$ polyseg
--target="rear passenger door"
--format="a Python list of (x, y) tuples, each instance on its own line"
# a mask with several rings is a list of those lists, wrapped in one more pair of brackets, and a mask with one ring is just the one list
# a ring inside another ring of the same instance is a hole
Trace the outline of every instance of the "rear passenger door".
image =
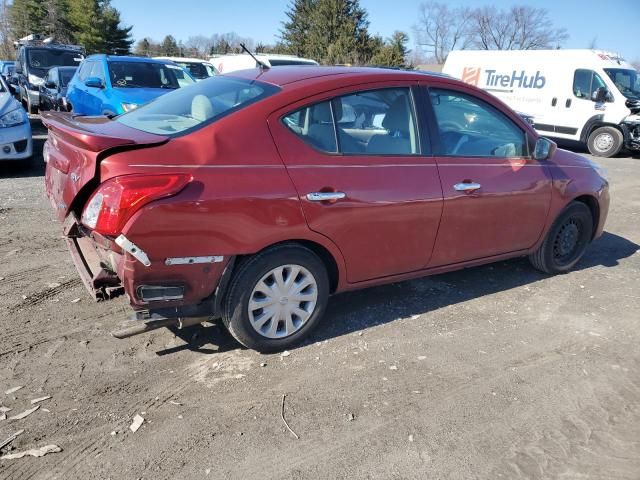
[(434, 144), (434, 151), (442, 184), (444, 201), (442, 219), (432, 258), (429, 267), (435, 267), (529, 249), (537, 242), (543, 230), (551, 200), (551, 177), (544, 163), (533, 159), (529, 152), (526, 131), (505, 112), (493, 105), (489, 97), (483, 99), (474, 90), (446, 85), (440, 88), (430, 87), (426, 96), (430, 100), (427, 105), (428, 121)]
[(416, 91), (409, 83), (370, 86), (366, 89), (345, 89), (293, 104), (269, 117), (269, 124), (279, 151), (296, 188), (309, 226), (313, 230), (331, 239), (342, 252), (347, 266), (347, 281), (353, 283), (418, 270), (425, 268), (430, 258), (442, 210), (442, 193), (434, 159), (427, 155), (429, 148), (418, 127), (414, 96)]

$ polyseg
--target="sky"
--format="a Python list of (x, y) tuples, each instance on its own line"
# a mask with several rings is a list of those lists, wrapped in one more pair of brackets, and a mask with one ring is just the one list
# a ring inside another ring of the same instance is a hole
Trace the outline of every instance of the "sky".
[[(133, 35), (136, 40), (146, 37), (161, 40), (169, 33), (179, 40), (185, 40), (192, 35), (234, 32), (243, 37), (253, 38), (256, 42), (275, 43), (290, 0), (112, 0), (112, 4), (119, 9), (124, 23), (133, 26)], [(570, 38), (563, 44), (563, 48), (587, 48), (595, 38), (597, 48), (621, 53), (628, 60), (640, 60), (640, 41), (637, 36), (640, 26), (640, 0), (609, 0), (597, 3), (589, 0), (469, 0), (465, 2), (456, 0), (445, 1), (451, 7), (460, 6), (477, 7), (489, 4), (502, 8), (523, 4), (547, 9), (556, 26), (566, 28)], [(411, 37), (410, 48), (414, 48), (413, 27), (417, 19), (420, 0), (360, 0), (360, 4), (369, 12), (370, 33), (378, 33), (387, 38), (396, 30), (406, 31)]]

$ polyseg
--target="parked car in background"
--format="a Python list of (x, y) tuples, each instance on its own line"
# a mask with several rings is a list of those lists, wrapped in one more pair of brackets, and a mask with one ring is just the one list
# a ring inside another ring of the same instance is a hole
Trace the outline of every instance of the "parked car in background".
[(0, 77), (0, 163), (5, 160), (13, 160), (28, 161), (32, 156), (32, 133), (28, 115), (20, 103), (14, 97), (4, 79)]
[(196, 83), (194, 79), (181, 67), (171, 62), (141, 57), (98, 55), (90, 55), (82, 63), (67, 88), (67, 98), (68, 108), (76, 114), (85, 115), (99, 115), (116, 116), (131, 110), (173, 90)]
[(562, 50), (486, 51), (461, 50), (452, 52), (448, 55), (443, 72), (492, 93), (513, 108), (532, 116), (535, 128), (539, 133), (554, 138), (579, 142), (586, 146), (593, 155), (605, 157), (615, 156), (623, 147), (640, 152), (640, 74), (632, 65), (616, 54), (599, 50)]
[(40, 85), (40, 93), (39, 100), (40, 110), (47, 110), (68, 111), (66, 96), (67, 87), (78, 67), (55, 67), (50, 69), (45, 80), (44, 84)]
[(211, 63), (204, 60), (194, 58), (176, 57), (155, 57), (156, 59), (161, 60), (174, 62), (176, 64), (187, 70), (196, 81), (200, 81), (212, 77), (218, 73), (214, 66)]
[(70, 45), (55, 43), (48, 39), (42, 40), (41, 36), (35, 35), (30, 35), (17, 42), (19, 46), (15, 71), (17, 78), (19, 99), (29, 113), (36, 113), (39, 105), (40, 92), (39, 88), (43, 83), (49, 69), (58, 66), (78, 66), (84, 57), (82, 47), (75, 45)]
[(2, 61), (4, 62), (0, 62), (0, 76), (7, 82), (10, 75), (15, 69), (15, 62), (13, 61)]
[(121, 285), (141, 317), (220, 317), (240, 344), (263, 351), (286, 349), (306, 337), (323, 315), (330, 294), (524, 256), (539, 270), (551, 274), (569, 271), (580, 259), (591, 241), (601, 235), (609, 206), (608, 183), (587, 158), (559, 149), (550, 140), (540, 137), (524, 119), (490, 94), (446, 76), (384, 69), (323, 67), (286, 67), (248, 70), (220, 76), (171, 93), (113, 120), (42, 114), (50, 135), (45, 145), (47, 192), (61, 222), (78, 271), (93, 294), (103, 298)]
[[(220, 74), (224, 74), (239, 70), (248, 69), (252, 69), (258, 66), (255, 59), (248, 54), (230, 54), (226, 55), (211, 56), (211, 62)], [(318, 66), (317, 62), (313, 60), (288, 55), (270, 54), (255, 54), (256, 59), (268, 67), (285, 66)]]

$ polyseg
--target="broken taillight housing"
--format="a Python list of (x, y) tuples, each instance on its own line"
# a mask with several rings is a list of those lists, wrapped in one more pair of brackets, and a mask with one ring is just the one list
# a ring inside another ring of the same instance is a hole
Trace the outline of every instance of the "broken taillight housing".
[(113, 236), (119, 234), (126, 223), (137, 210), (150, 202), (175, 195), (181, 191), (192, 179), (192, 175), (180, 174), (141, 175), (135, 174), (112, 178), (99, 186), (86, 205), (81, 220), (83, 224), (101, 234)]

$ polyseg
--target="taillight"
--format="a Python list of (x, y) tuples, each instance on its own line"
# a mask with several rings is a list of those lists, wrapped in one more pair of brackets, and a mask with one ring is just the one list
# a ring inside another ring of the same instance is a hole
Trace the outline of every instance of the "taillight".
[(129, 175), (113, 178), (103, 183), (92, 196), (86, 205), (81, 220), (84, 225), (104, 235), (118, 235), (126, 223), (136, 211), (149, 202), (175, 195), (181, 191), (192, 179), (191, 175), (181, 174), (162, 174), (160, 175)]

